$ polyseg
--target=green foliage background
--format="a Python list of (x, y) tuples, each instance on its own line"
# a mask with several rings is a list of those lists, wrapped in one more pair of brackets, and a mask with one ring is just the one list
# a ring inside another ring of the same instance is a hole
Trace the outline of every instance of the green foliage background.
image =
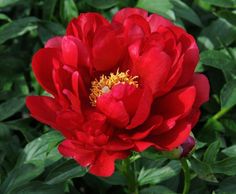
[[(123, 7), (141, 7), (153, 13), (157, 13), (168, 18), (195, 36), (201, 51), (201, 58), (196, 70), (198, 72), (203, 72), (208, 76), (211, 86), (211, 94), (210, 101), (203, 106), (201, 119), (193, 132), (198, 141), (195, 153), (188, 159), (191, 170), (191, 194), (236, 194), (236, 55), (236, 0), (90, 0), (0, 0), (0, 194), (58, 194), (69, 193), (74, 194), (93, 193), (100, 194), (113, 193), (121, 194), (125, 193), (126, 178), (119, 173), (115, 173), (112, 177), (104, 179), (87, 174), (85, 169), (79, 166), (73, 161), (62, 158), (57, 151), (57, 146), (62, 139), (61, 135), (31, 118), (25, 106), (25, 96), (30, 94), (43, 95), (43, 91), (36, 82), (31, 70), (31, 58), (34, 52), (42, 46), (51, 37), (64, 34), (67, 23), (74, 17), (83, 12), (99, 12), (109, 19), (117, 11)], [(141, 194), (169, 194), (180, 193), (183, 188), (183, 175), (180, 162), (176, 160), (170, 161), (151, 149), (139, 155), (134, 155), (132, 159), (136, 162), (136, 174)]]

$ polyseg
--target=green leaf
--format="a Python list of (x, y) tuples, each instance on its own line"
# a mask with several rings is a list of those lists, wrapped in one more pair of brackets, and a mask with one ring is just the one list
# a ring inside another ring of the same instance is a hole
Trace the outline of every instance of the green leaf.
[(36, 181), (38, 182), (34, 181), (36, 182), (31, 182), (28, 184), (21, 187), (23, 188), (18, 188), (11, 193), (18, 194), (64, 194), (64, 186), (62, 184), (58, 185), (49, 185), (42, 182)]
[(200, 132), (197, 136), (197, 138), (204, 142), (212, 142), (217, 140), (217, 133), (220, 132), (224, 132), (224, 127), (221, 122), (220, 122), (216, 119), (212, 117), (208, 119), (204, 126), (200, 129)]
[(26, 17), (28, 18), (24, 18), (16, 20), (15, 20), (0, 27), (0, 44), (1, 44), (8, 40), (22, 35), (29, 31), (30, 31), (37, 28), (37, 22), (39, 21), (37, 18), (33, 17)]
[(6, 14), (0, 13), (0, 20), (5, 20), (9, 22), (11, 22), (11, 20)]
[(0, 60), (0, 78), (5, 78), (7, 80), (11, 81), (15, 81), (18, 77), (22, 75), (25, 69), (25, 65), (26, 65), (25, 61), (24, 61), (18, 57), (10, 55), (0, 55), (1, 58), (4, 58), (4, 60)]
[(41, 40), (44, 44), (51, 38), (55, 36), (60, 36), (61, 34), (61, 36), (65, 34), (65, 29), (61, 24), (53, 22), (47, 21), (43, 21), (39, 23), (39, 29), (38, 27), (39, 36)]
[(3, 7), (4, 7), (8, 6), (13, 5), (19, 2), (19, 0), (0, 0), (0, 8)]
[(63, 21), (68, 22), (73, 18), (78, 16), (78, 11), (75, 3), (74, 0), (61, 0), (60, 10), (60, 14)]
[(236, 157), (229, 157), (227, 158), (217, 162), (212, 165), (212, 170), (213, 168), (214, 173), (219, 173), (231, 176), (236, 175)]
[[(203, 29), (200, 35), (200, 37), (207, 37), (211, 42), (214, 46), (216, 48), (221, 48), (223, 47), (222, 43), (226, 46), (227, 46), (233, 42), (236, 38), (236, 27), (223, 18), (219, 18), (211, 23), (210, 25), (204, 28)], [(220, 28), (221, 30), (218, 29)]]
[(233, 25), (236, 25), (236, 13), (235, 12), (231, 12), (227, 10), (221, 10), (217, 12), (216, 15), (225, 19)]
[(216, 190), (216, 194), (236, 194), (236, 177), (230, 177), (225, 179), (219, 184), (219, 188)]
[(171, 2), (174, 6), (174, 11), (176, 14), (176, 16), (180, 16), (179, 17), (184, 19), (200, 27), (202, 27), (202, 24), (199, 17), (198, 16), (188, 5), (181, 1), (177, 0), (171, 0)]
[(31, 141), (38, 136), (37, 132), (34, 127), (31, 126), (32, 120), (31, 118), (25, 118), (21, 119), (14, 120), (8, 121), (3, 123), (5, 124), (10, 128), (14, 130), (17, 130), (21, 132), (24, 136), (27, 142)]
[(228, 156), (231, 157), (236, 157), (236, 145), (232, 145), (232, 146), (226, 148), (222, 150), (222, 154), (223, 153)]
[(214, 46), (209, 37), (201, 36), (200, 35), (197, 39), (198, 43), (200, 46), (205, 48), (206, 49), (210, 50), (214, 49)]
[(5, 123), (0, 123), (0, 141), (8, 139), (10, 135), (10, 130), (7, 125), (3, 124)]
[(211, 143), (208, 147), (204, 154), (203, 162), (210, 164), (214, 163), (216, 160), (217, 155), (220, 149), (220, 142), (218, 141), (214, 141), (216, 142)]
[(56, 6), (58, 0), (50, 0), (50, 2), (49, 4), (47, 0), (44, 0), (43, 9), (43, 18), (45, 19), (49, 19), (49, 21), (52, 17)]
[(218, 182), (216, 178), (213, 173), (213, 171), (210, 165), (208, 165), (208, 164), (201, 161), (193, 157), (192, 156), (189, 160), (191, 164), (191, 167), (196, 174), (197, 174), (200, 179), (207, 181), (216, 183)]
[(165, 166), (161, 168), (150, 168), (148, 169), (142, 168), (139, 174), (138, 179), (139, 185), (152, 184), (154, 184), (162, 182), (170, 178), (179, 174), (181, 167), (180, 162), (178, 161), (171, 161)]
[(228, 129), (226, 130), (229, 130), (233, 132), (234, 133), (236, 133), (236, 121), (232, 119), (222, 118), (224, 119), (221, 119), (222, 124)]
[[(112, 186), (108, 184), (100, 179), (96, 176), (92, 175), (89, 173), (87, 174), (85, 174), (87, 175), (83, 177), (83, 180), (85, 180), (87, 185), (90, 187), (93, 192), (91, 193), (98, 193), (103, 194), (107, 193), (106, 190)], [(115, 194), (119, 194), (123, 194), (125, 193), (121, 191), (123, 190), (118, 190), (118, 193)], [(114, 191), (114, 194), (116, 193)], [(75, 194), (77, 194), (76, 192)], [(119, 192), (120, 191), (122, 192)]]
[(201, 8), (204, 10), (209, 11), (211, 10), (211, 5), (205, 1), (203, 0), (197, 0), (193, 2), (195, 3)]
[(108, 0), (110, 1), (104, 0), (98, 0), (100, 1), (96, 0), (85, 0), (86, 3), (95, 8), (102, 9), (107, 9), (112, 7), (116, 5), (119, 1), (117, 0)]
[(162, 194), (160, 193), (165, 194), (177, 194), (166, 187), (158, 185), (159, 186), (153, 186), (146, 188), (142, 189), (140, 192), (140, 194)]
[(55, 156), (55, 149), (58, 143), (62, 140), (62, 136), (57, 132), (56, 131), (52, 131), (47, 133), (27, 144), (25, 148), (22, 152), (18, 159), (17, 163), (14, 169), (10, 172), (8, 176), (5, 180), (0, 190), (1, 192), (0, 193), (8, 193), (14, 189), (26, 184), (31, 180), (32, 180), (42, 173), (44, 171), (45, 167), (50, 165), (61, 158), (61, 155), (57, 153)]
[(232, 81), (226, 83), (221, 90), (220, 94), (221, 100), (221, 107), (226, 108), (232, 107), (232, 106), (236, 105), (236, 80), (232, 80)]
[(38, 162), (36, 163), (32, 163), (24, 164), (18, 167), (13, 169), (8, 175), (6, 179), (5, 179), (3, 183), (0, 187), (0, 193), (9, 194), (11, 193), (14, 194), (14, 192), (10, 192), (13, 190), (27, 183), (35, 178), (40, 175), (43, 171), (43, 165)]
[[(1, 185), (10, 172), (11, 172), (15, 165), (15, 162), (20, 151), (21, 151), (21, 147), (19, 141), (19, 139), (15, 136), (10, 136), (9, 139), (0, 140), (0, 185)], [(1, 190), (0, 192), (1, 194)]]
[(31, 163), (35, 161), (39, 161), (43, 162), (44, 166), (47, 166), (61, 158), (61, 156), (59, 153), (55, 155), (54, 155), (53, 159), (51, 156), (50, 158), (50, 152), (55, 150), (53, 150), (63, 138), (59, 133), (55, 131), (52, 131), (45, 134), (29, 143), (28, 143), (24, 149), (24, 150), (20, 156), (17, 164), (20, 165), (24, 163)]
[(170, 0), (160, 1), (141, 0), (139, 0), (137, 4), (137, 7), (142, 8), (148, 11), (153, 13), (157, 13), (169, 19), (174, 20), (175, 20), (175, 14), (173, 10), (173, 6)]
[(205, 2), (209, 4), (221, 7), (228, 8), (236, 8), (236, 0), (203, 0), (203, 2)]
[(128, 184), (126, 182), (126, 178), (118, 172), (115, 172), (112, 176), (105, 178), (99, 178), (102, 180), (107, 183), (111, 185), (124, 185)]
[[(236, 64), (234, 60), (227, 55), (222, 51), (212, 50), (208, 50), (201, 52), (200, 56), (200, 60), (204, 65), (213, 67), (219, 69), (223, 71), (236, 73)], [(227, 68), (227, 69), (225, 68), (226, 66)]]
[(60, 160), (62, 157), (62, 156), (59, 152), (57, 146), (53, 147), (52, 147), (48, 153), (46, 157), (45, 164), (45, 166), (47, 166), (51, 165), (56, 162)]
[[(226, 54), (225, 50), (218, 51), (216, 50), (207, 50), (200, 53), (200, 62), (206, 66), (208, 66), (216, 68), (222, 71), (223, 71), (225, 79), (228, 80), (229, 80), (233, 79), (236, 75), (236, 62), (230, 56)], [(226, 67), (228, 68), (225, 68)]]
[(49, 184), (53, 184), (62, 183), (68, 180), (76, 177), (80, 177), (85, 175), (87, 171), (86, 170), (86, 169), (82, 167), (77, 163), (73, 160), (68, 160), (64, 162), (50, 171), (50, 172), (46, 178), (46, 183)]
[(25, 102), (24, 98), (19, 98), (16, 97), (12, 98), (6, 101), (5, 102), (0, 104), (0, 121), (1, 121), (13, 115), (17, 112), (21, 110), (22, 109), (24, 105), (24, 100)]

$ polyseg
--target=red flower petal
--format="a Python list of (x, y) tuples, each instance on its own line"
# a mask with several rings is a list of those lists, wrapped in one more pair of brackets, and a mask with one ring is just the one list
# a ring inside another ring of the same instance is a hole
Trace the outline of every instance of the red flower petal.
[(131, 142), (127, 143), (129, 142), (125, 142), (120, 140), (111, 140), (104, 148), (105, 150), (112, 151), (119, 151), (131, 149), (133, 147), (133, 143)]
[(131, 129), (136, 127), (142, 124), (147, 118), (149, 114), (151, 106), (153, 99), (153, 98), (152, 94), (149, 88), (145, 88), (139, 100), (137, 109), (135, 113), (135, 114), (131, 120), (130, 124), (125, 128), (130, 129)]
[(115, 167), (114, 163), (116, 159), (123, 159), (127, 157), (129, 155), (125, 152), (117, 153), (111, 153), (104, 151), (102, 151), (94, 163), (90, 167), (89, 172), (97, 176), (101, 176), (106, 177), (110, 176), (114, 173)]
[(156, 114), (161, 115), (166, 119), (175, 119), (175, 120), (186, 115), (191, 111), (193, 104), (195, 100), (196, 94), (196, 88), (193, 86), (185, 88), (169, 93), (168, 95), (167, 95), (157, 99), (155, 106), (154, 111), (156, 111)]
[(143, 139), (148, 136), (151, 132), (153, 130), (159, 127), (161, 124), (163, 120), (164, 119), (160, 116), (152, 116), (146, 123), (136, 130), (134, 134), (133, 134), (131, 138), (134, 140), (138, 140)]
[(26, 99), (26, 105), (27, 107), (30, 111), (32, 116), (39, 121), (49, 125), (54, 125), (56, 120), (57, 114), (61, 107), (60, 106), (56, 101), (54, 98), (43, 96), (28, 96)]
[(101, 95), (103, 96), (98, 97), (97, 101), (96, 106), (98, 109), (99, 110), (106, 115), (109, 120), (114, 124), (119, 127), (124, 127), (128, 124), (129, 120), (129, 116), (122, 101), (120, 100), (118, 101), (113, 97), (111, 92), (110, 92), (106, 94)]
[(139, 152), (142, 152), (148, 148), (154, 145), (154, 143), (146, 141), (138, 141), (136, 142), (135, 143), (135, 150)]
[(123, 39), (118, 38), (118, 34), (115, 31), (104, 27), (99, 29), (94, 38), (93, 43), (93, 51), (92, 49), (93, 57), (93, 64), (95, 69), (99, 71), (105, 71), (110, 70), (115, 66), (117, 65), (118, 61), (121, 57), (122, 53), (124, 49), (124, 43)]
[(180, 122), (171, 130), (167, 132), (157, 136), (155, 138), (151, 138), (153, 143), (155, 143), (157, 147), (157, 149), (160, 149), (160, 147), (166, 150), (171, 150), (177, 147), (185, 141), (190, 134), (191, 130), (192, 127), (190, 123), (183, 121), (181, 122)]
[(78, 64), (78, 48), (74, 40), (73, 40), (69, 37), (65, 37), (67, 36), (63, 37), (62, 42), (62, 54), (65, 64), (76, 68)]
[(197, 45), (194, 39), (191, 35), (186, 33), (184, 30), (179, 27), (174, 26), (170, 28), (177, 37), (177, 40), (181, 43), (182, 47), (183, 56), (182, 69), (182, 73), (180, 79), (179, 79), (177, 84), (178, 86), (182, 86), (186, 84), (191, 78), (193, 76), (194, 70), (199, 60), (199, 50)]
[(149, 19), (147, 19), (151, 28), (151, 32), (156, 32), (160, 26), (169, 27), (167, 26), (172, 26), (173, 24), (168, 20), (163, 17), (156, 14), (152, 14), (147, 18)]
[(196, 100), (194, 104), (195, 107), (199, 108), (201, 105), (209, 100), (209, 96), (210, 88), (209, 82), (205, 75), (201, 74), (195, 74), (192, 79), (191, 84), (193, 84), (196, 88), (197, 93), (196, 94)]
[(60, 131), (66, 138), (73, 138), (76, 132), (76, 131), (80, 129), (84, 118), (80, 115), (77, 113), (71, 111), (67, 111), (62, 113), (61, 113), (57, 116), (56, 120), (56, 124), (55, 125), (56, 129)]
[(48, 40), (45, 45), (45, 48), (57, 48), (61, 49), (61, 43), (62, 45), (61, 41), (62, 43), (62, 37), (57, 36), (55, 37), (54, 37)]
[(96, 153), (94, 150), (87, 150), (82, 146), (71, 140), (64, 140), (58, 147), (59, 152), (63, 155), (63, 156), (72, 158), (78, 162), (81, 166), (85, 167), (89, 166), (93, 163), (95, 159), (97, 154)]
[(44, 49), (40, 49), (33, 57), (32, 62), (32, 67), (37, 80), (44, 89), (50, 93), (54, 95), (58, 94), (57, 93), (52, 76), (52, 72), (54, 67), (54, 63), (58, 60), (59, 56), (58, 50), (54, 48), (42, 48)]
[(100, 14), (94, 13), (83, 13), (85, 14), (80, 14), (77, 19), (73, 19), (69, 24), (67, 27), (66, 32), (67, 35), (71, 35), (76, 37), (80, 39), (81, 41), (86, 43), (91, 46), (94, 35), (98, 28), (105, 25), (109, 25), (108, 21), (102, 16)]
[(126, 37), (126, 41), (129, 43), (132, 43), (134, 40), (142, 38), (148, 35), (150, 35), (151, 31), (150, 32), (150, 27), (147, 21), (142, 17), (138, 15), (133, 15), (128, 18), (124, 20), (123, 27), (124, 25), (124, 32)]
[(158, 92), (162, 90), (163, 85), (166, 81), (170, 69), (171, 61), (168, 55), (162, 51), (161, 51), (157, 48), (153, 48), (141, 56), (139, 61), (135, 66), (134, 68), (136, 69), (137, 73), (140, 77), (141, 82), (150, 87), (151, 90), (154, 95), (158, 95)]
[(125, 19), (129, 17), (130, 16), (134, 15), (138, 15), (143, 17), (146, 18), (148, 14), (147, 11), (144, 10), (139, 8), (125, 8), (119, 11), (114, 15), (112, 19), (112, 23), (118, 22), (119, 23), (123, 23)]
[[(125, 84), (119, 84), (114, 86), (110, 92), (99, 97), (97, 101), (97, 108), (107, 116), (111, 120), (116, 123), (121, 127), (126, 127), (127, 129), (131, 129), (141, 124), (145, 121), (149, 114), (152, 101), (152, 95), (150, 89), (147, 88), (143, 90), (139, 88), (135, 88), (133, 85)], [(130, 123), (127, 127), (127, 125), (130, 121)]]

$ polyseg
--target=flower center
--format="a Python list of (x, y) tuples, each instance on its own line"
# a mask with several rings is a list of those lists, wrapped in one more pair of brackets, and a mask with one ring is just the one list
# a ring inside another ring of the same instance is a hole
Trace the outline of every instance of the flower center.
[(138, 76), (131, 76), (128, 74), (129, 70), (128, 70), (125, 72), (119, 72), (119, 68), (116, 73), (110, 73), (110, 75), (108, 76), (102, 75), (99, 80), (95, 79), (95, 80), (91, 82), (91, 90), (90, 88), (91, 94), (90, 92), (89, 98), (91, 102), (92, 106), (96, 106), (96, 104), (97, 98), (105, 93), (107, 93), (111, 90), (114, 85), (121, 84), (129, 84), (135, 86), (137, 89), (138, 85), (138, 81), (137, 80)]

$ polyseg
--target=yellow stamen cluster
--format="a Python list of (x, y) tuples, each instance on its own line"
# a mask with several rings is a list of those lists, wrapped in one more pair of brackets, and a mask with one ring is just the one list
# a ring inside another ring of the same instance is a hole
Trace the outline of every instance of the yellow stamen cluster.
[(138, 81), (137, 80), (138, 76), (131, 76), (127, 73), (130, 71), (123, 72), (119, 72), (119, 68), (116, 73), (110, 73), (110, 75), (108, 76), (102, 75), (99, 80), (95, 79), (95, 80), (91, 82), (91, 90), (90, 88), (91, 94), (90, 92), (89, 98), (91, 102), (92, 106), (96, 106), (96, 102), (98, 97), (105, 93), (108, 93), (113, 86), (121, 83), (122, 84), (126, 84), (134, 85), (137, 89), (138, 85)]

